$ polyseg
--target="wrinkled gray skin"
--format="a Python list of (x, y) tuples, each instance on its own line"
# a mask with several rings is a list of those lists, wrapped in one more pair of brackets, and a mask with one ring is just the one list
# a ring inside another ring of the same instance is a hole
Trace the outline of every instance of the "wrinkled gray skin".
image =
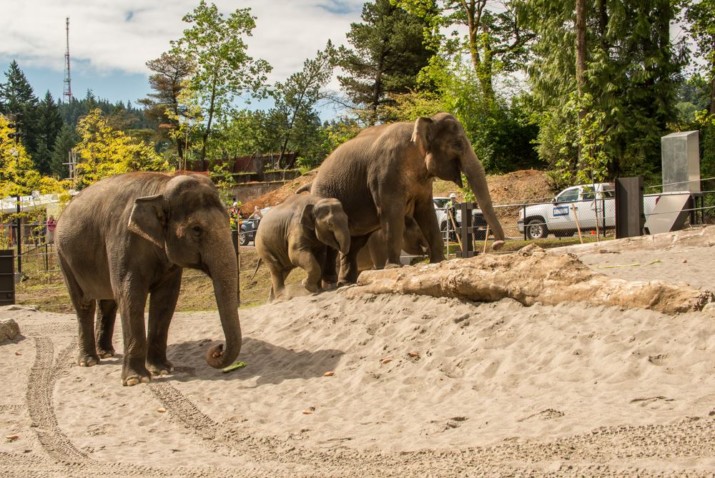
[[(357, 262), (359, 271), (384, 268), (387, 261), (387, 257), (385, 245), (385, 236), (381, 229), (371, 234), (367, 242), (367, 245), (358, 252)], [(429, 246), (419, 226), (413, 218), (409, 217), (405, 217), (405, 225), (402, 244), (402, 250), (411, 255), (423, 255), (429, 250)]]
[(324, 261), (329, 247), (347, 254), (350, 248), (350, 238), (347, 218), (339, 201), (331, 198), (325, 199), (308, 194), (292, 195), (279, 205), (271, 209), (262, 220), (256, 234), (255, 244), (257, 253), (269, 269), (272, 281), (270, 299), (279, 297), (285, 288), (285, 280), (291, 270), (297, 267), (303, 268), (309, 274), (302, 284), (311, 292), (318, 292), (321, 288), (321, 281)]
[[(472, 148), (460, 123), (452, 115), (440, 113), (430, 118), (420, 118), (413, 122), (401, 122), (368, 128), (336, 149), (322, 164), (312, 184), (311, 194), (339, 199), (349, 219), (352, 249), (342, 257), (338, 284), (355, 283), (358, 273), (356, 257), (372, 232), (382, 228), (386, 239), (387, 267), (398, 265), (404, 226), (404, 216), (414, 217), (429, 245), (430, 262), (444, 261), (443, 243), (432, 201), (432, 184), (435, 177), (450, 181), (462, 186), (460, 173), (464, 173), (476, 197), (486, 221), (497, 240), (504, 240), (504, 234), (493, 207), (487, 184), (485, 171)], [(327, 276), (334, 275), (334, 271), (325, 271)]]
[[(172, 367), (166, 356), (168, 330), (178, 298), (183, 268), (200, 269), (212, 278), (226, 345), (216, 345), (208, 350), (206, 360), (211, 367), (222, 368), (234, 362), (239, 353), (242, 340), (237, 308), (237, 262), (231, 239), (228, 216), (215, 187), (207, 177), (199, 175), (170, 176), (157, 173), (128, 173), (103, 180), (86, 189), (70, 202), (57, 223), (56, 240), (60, 266), (79, 321), (79, 366), (94, 366), (101, 358), (114, 356), (112, 337), (117, 309), (121, 315), (124, 343), (122, 384), (131, 385), (151, 381), (151, 374), (171, 373)], [(150, 295), (147, 332), (144, 323), (145, 307)], [(93, 318), (97, 308), (96, 331)]]

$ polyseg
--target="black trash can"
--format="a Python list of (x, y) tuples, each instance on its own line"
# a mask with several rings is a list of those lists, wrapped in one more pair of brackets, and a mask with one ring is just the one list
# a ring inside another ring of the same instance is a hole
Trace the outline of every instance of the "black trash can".
[(0, 250), (0, 305), (10, 305), (15, 304), (15, 285), (14, 262), (14, 250), (10, 249)]

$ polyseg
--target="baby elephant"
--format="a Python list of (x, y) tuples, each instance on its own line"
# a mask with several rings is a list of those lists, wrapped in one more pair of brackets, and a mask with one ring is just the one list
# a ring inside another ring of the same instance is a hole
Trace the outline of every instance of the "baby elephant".
[(280, 296), (285, 287), (285, 279), (295, 267), (302, 267), (309, 275), (302, 283), (311, 292), (317, 292), (321, 289), (322, 268), (328, 246), (346, 254), (350, 248), (350, 235), (348, 227), (348, 219), (339, 200), (331, 198), (321, 198), (308, 194), (295, 194), (279, 205), (271, 209), (262, 220), (256, 234), (255, 243), (257, 253), (270, 270), (272, 282), (270, 300)]

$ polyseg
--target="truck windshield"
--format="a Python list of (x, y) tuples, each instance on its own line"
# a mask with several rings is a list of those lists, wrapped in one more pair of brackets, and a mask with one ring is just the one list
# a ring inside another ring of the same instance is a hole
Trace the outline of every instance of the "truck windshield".
[(576, 188), (571, 188), (565, 190), (555, 198), (555, 202), (573, 202), (579, 200), (579, 190), (576, 186)]

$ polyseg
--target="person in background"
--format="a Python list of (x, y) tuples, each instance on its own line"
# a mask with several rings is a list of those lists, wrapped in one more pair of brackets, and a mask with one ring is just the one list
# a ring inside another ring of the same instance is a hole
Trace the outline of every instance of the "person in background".
[(260, 219), (262, 218), (262, 214), (258, 206), (254, 206), (254, 210), (253, 212), (249, 217), (249, 219)]
[(56, 220), (53, 215), (50, 215), (46, 223), (46, 240), (47, 244), (54, 244), (54, 232), (56, 228)]

